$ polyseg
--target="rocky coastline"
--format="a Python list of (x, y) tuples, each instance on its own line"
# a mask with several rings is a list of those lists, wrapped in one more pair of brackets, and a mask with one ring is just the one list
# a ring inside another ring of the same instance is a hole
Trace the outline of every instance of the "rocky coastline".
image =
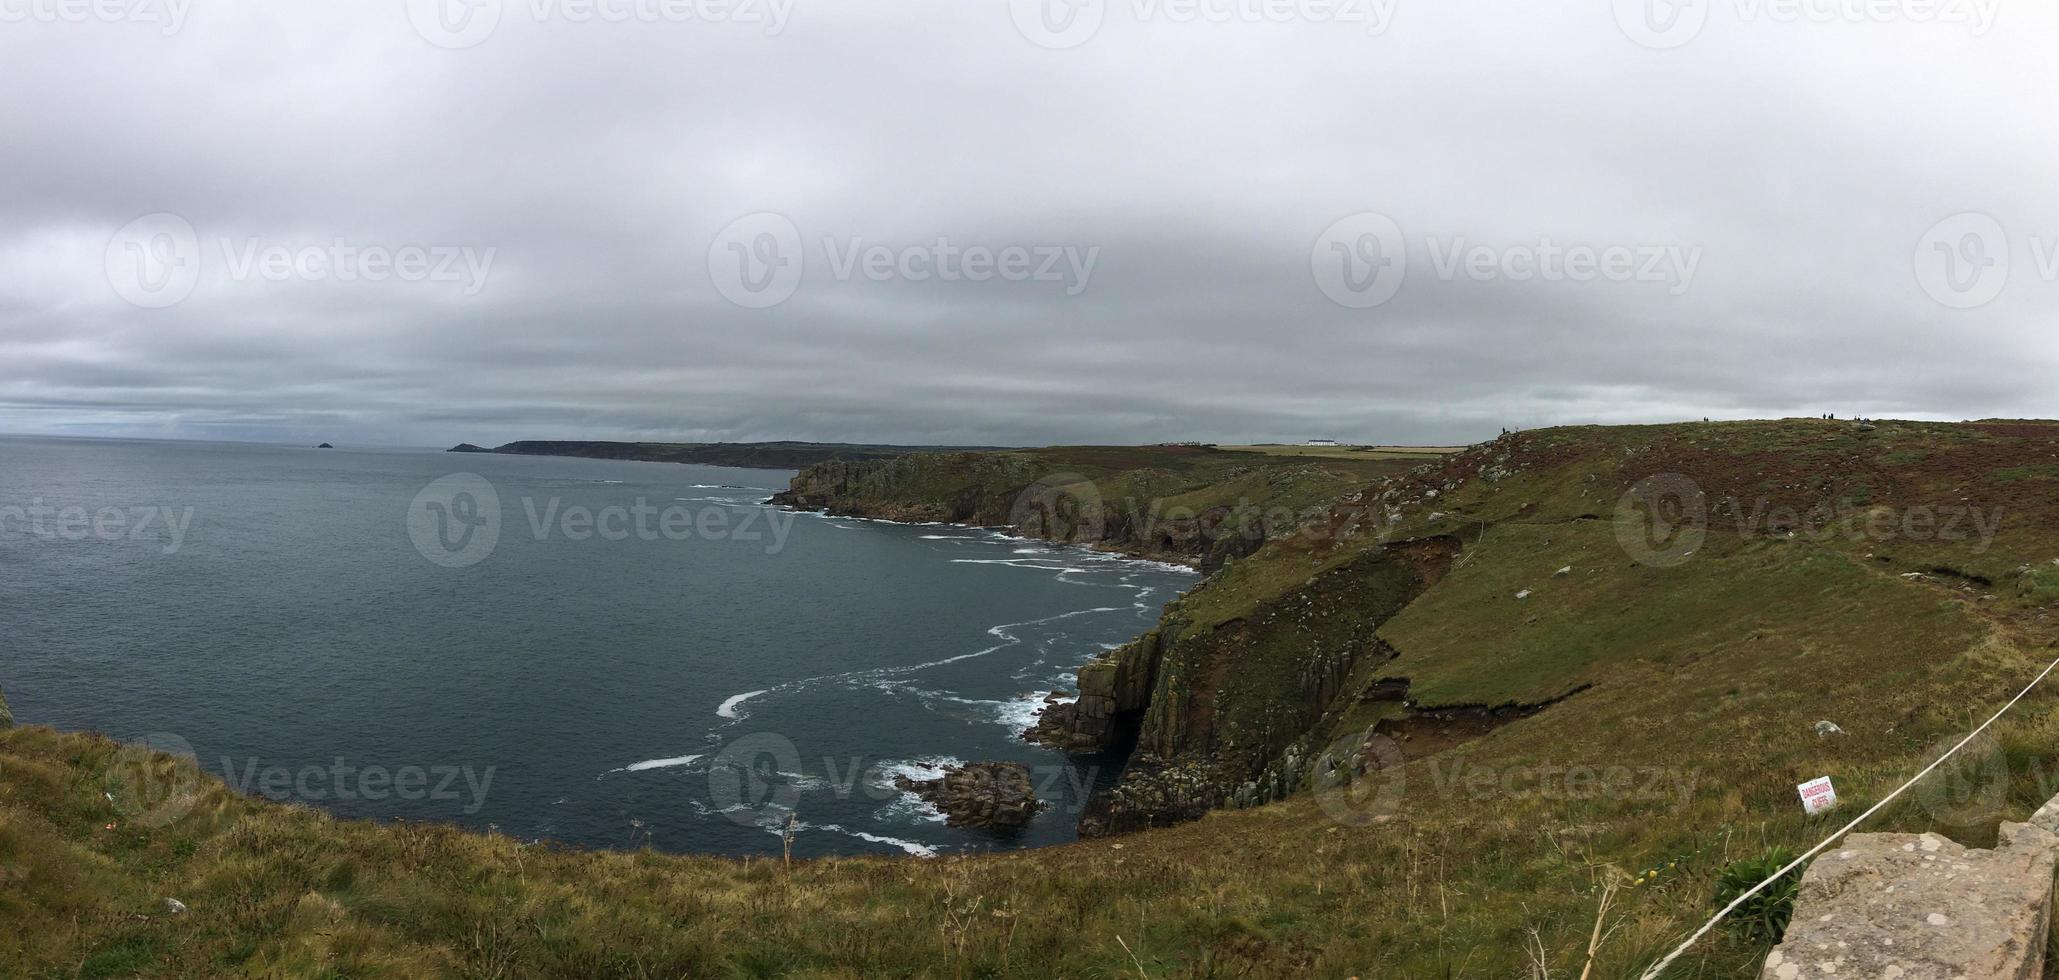
[(979, 762), (946, 770), (939, 779), (917, 780), (904, 776), (895, 777), (896, 788), (915, 794), (944, 814), (948, 826), (974, 828), (1005, 833), (1020, 831), (1046, 805), (1035, 796), (1029, 769), (1021, 763)]
[(911, 523), (938, 523), (1004, 530), (1025, 538), (1090, 548), (1127, 557), (1185, 565), (1208, 573), (1257, 551), (1267, 541), (1291, 532), (1307, 515), (1284, 500), (1319, 485), (1318, 495), (1350, 487), (1350, 478), (1313, 468), (1234, 461), (1198, 477), (1141, 471), (1096, 479), (1062, 468), (1067, 463), (1022, 453), (937, 453), (883, 460), (832, 460), (801, 470), (771, 504), (837, 516)]
[[(1075, 697), (1051, 696), (1025, 740), (1072, 754), (1129, 753), (1117, 784), (1089, 799), (1078, 825), (1082, 837), (1113, 834), (1192, 820), (1213, 808), (1252, 806), (1278, 799), (1303, 786), (1332, 729), (1364, 705), (1404, 695), (1381, 671), (1394, 654), (1371, 637), (1378, 626), (1439, 577), (1460, 549), (1455, 537), (1384, 543), (1371, 534), (1347, 544), (1371, 508), (1342, 505), (1340, 492), (1312, 514), (1279, 507), (1294, 519), (1242, 520), (1234, 508), (1263, 493), (1254, 510), (1308, 489), (1306, 468), (1287, 463), (1258, 468), (1204, 455), (1217, 469), (1174, 474), (1138, 469), (1087, 477), (1054, 449), (1049, 459), (1023, 454), (947, 454), (869, 462), (831, 461), (799, 472), (772, 504), (848, 517), (1005, 528), (1025, 538), (1095, 548), (1141, 559), (1184, 563), (1211, 576), (1165, 609), (1156, 628), (1078, 668)], [(1353, 555), (1295, 583), (1274, 583), (1261, 548), (1287, 545), (1310, 520), (1334, 522), (1309, 540)], [(1250, 609), (1228, 616), (1192, 606), (1249, 594)], [(1137, 504), (1132, 492), (1160, 493)]]

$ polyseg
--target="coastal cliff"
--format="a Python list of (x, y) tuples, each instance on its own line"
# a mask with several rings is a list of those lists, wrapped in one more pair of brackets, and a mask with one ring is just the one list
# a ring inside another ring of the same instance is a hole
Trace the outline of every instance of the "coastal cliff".
[(1378, 538), (1368, 507), (1337, 507), (1382, 477), (1437, 469), (1416, 459), (1368, 467), (1191, 445), (923, 455), (878, 461), (831, 461), (803, 470), (774, 503), (847, 516), (1007, 527), (1026, 537), (1104, 548), (1151, 559), (1190, 562), (1215, 575), (1166, 609), (1157, 628), (1080, 668), (1076, 699), (1050, 703), (1026, 738), (1070, 752), (1099, 753), (1133, 746), (1119, 783), (1096, 797), (1078, 824), (1089, 837), (1179, 822), (1220, 806), (1254, 806), (1295, 792), (1341, 721), (1377, 710), (1400, 714), (1407, 683), (1394, 684), (1381, 670), (1394, 653), (1373, 634), (1387, 620), (1439, 578), (1462, 548), (1457, 537), (1429, 532), (1409, 541)]
[(1233, 592), (1246, 582), (1209, 583), (1167, 608), (1157, 629), (1079, 669), (1077, 700), (1048, 708), (1025, 738), (1074, 752), (1104, 751), (1135, 744), (1118, 784), (1096, 797), (1079, 823), (1083, 835), (1096, 836), (1176, 823), (1222, 806), (1247, 807), (1280, 799), (1304, 787), (1311, 767), (1350, 720), (1386, 712), (1403, 715), (1408, 682), (1386, 673), (1395, 652), (1375, 635), (1380, 626), (1438, 580), (1461, 550), (1458, 539), (1442, 536), (1378, 545), (1226, 616), (1212, 591)]
[(1208, 571), (1248, 554), (1320, 513), (1338, 496), (1408, 464), (1383, 460), (1322, 460), (1180, 445), (1136, 447), (1062, 447), (1002, 452), (940, 452), (878, 460), (833, 460), (803, 469), (772, 502), (797, 509), (908, 522), (940, 522), (1006, 528), (1021, 536), (1106, 549), (1137, 557), (1194, 564)]

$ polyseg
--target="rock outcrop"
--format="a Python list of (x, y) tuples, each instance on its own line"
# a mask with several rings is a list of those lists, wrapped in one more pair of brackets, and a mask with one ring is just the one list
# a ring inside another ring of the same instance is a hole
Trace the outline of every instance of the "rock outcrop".
[(1995, 850), (1970, 849), (1935, 834), (1855, 834), (1840, 849), (1820, 855), (1804, 874), (1791, 923), (1781, 944), (1768, 956), (1760, 975), (1763, 980), (1839, 977), (1892, 978), (1899, 980), (2033, 980), (2043, 974), (2059, 835), (2036, 823), (2003, 823)]
[(1455, 538), (1433, 538), (1368, 547), (1358, 556), (1258, 604), (1246, 614), (1210, 624), (1195, 622), (1184, 600), (1169, 608), (1157, 629), (1079, 669), (1079, 698), (1047, 709), (1027, 738), (1072, 752), (1109, 750), (1134, 741), (1134, 750), (1115, 786), (1091, 799), (1079, 823), (1086, 837), (1120, 833), (1192, 820), (1212, 808), (1253, 806), (1279, 799), (1303, 787), (1327, 746), (1357, 718), (1373, 716), (1382, 701), (1399, 703), (1407, 684), (1384, 675), (1393, 652), (1374, 636), (1377, 627), (1440, 577), (1460, 548)]
[(1153, 630), (1077, 670), (1078, 697), (1068, 703), (1050, 699), (1025, 739), (1070, 752), (1083, 753), (1103, 751), (1114, 747), (1124, 739), (1123, 719), (1133, 719), (1147, 707), (1159, 662), (1161, 632)]
[(895, 785), (902, 790), (914, 793), (943, 813), (949, 826), (966, 826), (1002, 832), (1020, 831), (1044, 805), (1035, 795), (1028, 768), (1020, 763), (984, 762), (947, 770), (940, 779), (916, 780), (897, 775)]

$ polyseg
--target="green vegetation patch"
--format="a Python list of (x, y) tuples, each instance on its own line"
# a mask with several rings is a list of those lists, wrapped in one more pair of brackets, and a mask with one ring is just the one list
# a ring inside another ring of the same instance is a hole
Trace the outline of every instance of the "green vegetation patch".
[(1442, 581), (1382, 628), (1380, 636), (1401, 653), (1392, 670), (1413, 680), (1412, 696), (1421, 704), (1537, 704), (1606, 679), (1626, 661), (1675, 666), (1708, 657), (1763, 657), (1772, 649), (1800, 657), (1823, 644), (1867, 642), (1889, 621), (1968, 642), (1966, 620), (1944, 600), (1834, 551), (1803, 543), (1747, 540), (1714, 532), (1678, 567), (1659, 567), (1632, 560), (1618, 542), (1609, 520), (1547, 525), (1505, 524), (1489, 529)]
[(1990, 477), (1991, 482), (2004, 484), (2024, 481), (2052, 481), (2059, 480), (2059, 464), (2042, 463), (2011, 467), (1996, 470)]

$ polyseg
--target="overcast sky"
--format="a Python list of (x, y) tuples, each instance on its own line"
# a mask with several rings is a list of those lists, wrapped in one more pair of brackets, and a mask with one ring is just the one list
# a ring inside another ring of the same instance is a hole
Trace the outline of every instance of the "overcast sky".
[(534, 437), (1017, 444), (1207, 440), (1475, 441), (1508, 426), (1821, 414), (1947, 418), (2054, 415), (2059, 247), (2059, 8), (2040, 0), (1816, 0), (1799, 11), (1773, 0), (1640, 1), (1208, 0), (1206, 17), (1166, 0), (845, 0), (394, 0), (346, 4), (143, 0), (0, 0), (0, 430), (433, 446)]

